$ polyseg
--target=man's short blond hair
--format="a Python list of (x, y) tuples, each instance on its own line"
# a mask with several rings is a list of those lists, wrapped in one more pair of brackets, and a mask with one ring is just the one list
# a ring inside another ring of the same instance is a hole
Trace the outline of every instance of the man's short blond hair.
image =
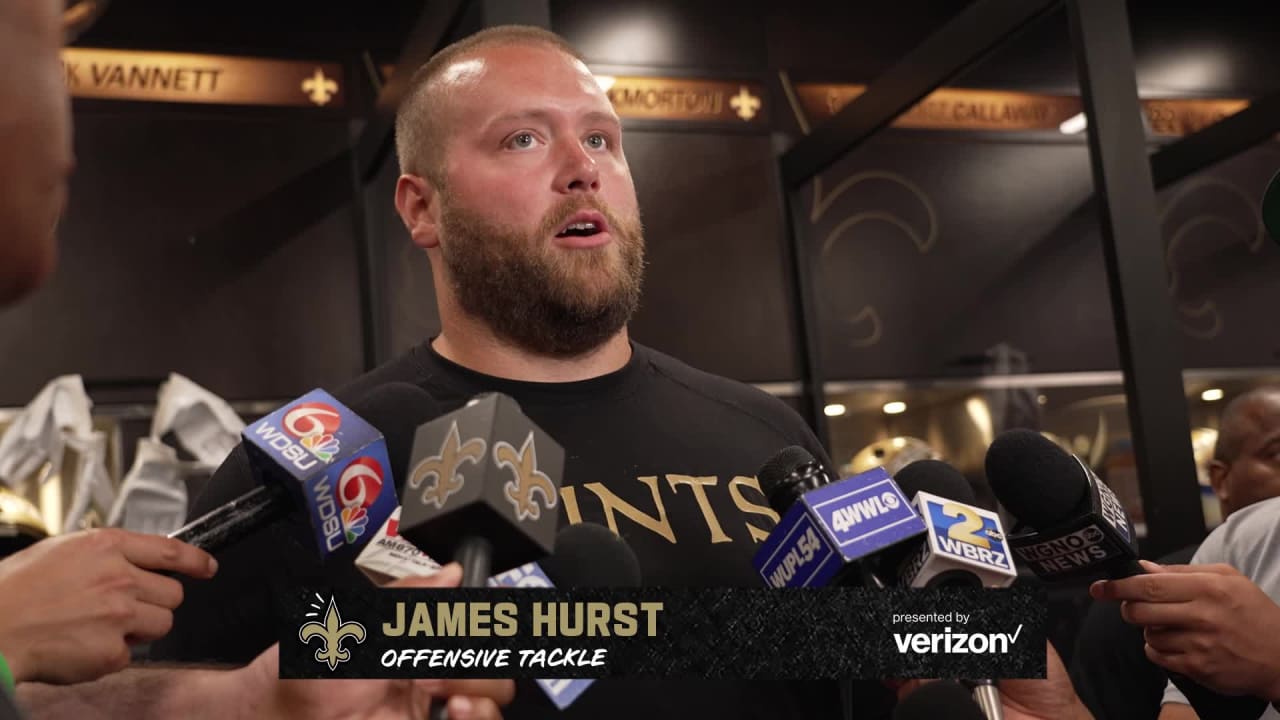
[(443, 153), (447, 129), (443, 125), (440, 105), (446, 101), (438, 87), (438, 80), (450, 66), (481, 49), (488, 47), (519, 45), (547, 46), (561, 51), (579, 61), (585, 60), (564, 38), (548, 30), (531, 26), (505, 25), (486, 29), (455, 42), (436, 53), (413, 74), (396, 114), (395, 135), (397, 154), (401, 173), (426, 177), (439, 187), (443, 185)]

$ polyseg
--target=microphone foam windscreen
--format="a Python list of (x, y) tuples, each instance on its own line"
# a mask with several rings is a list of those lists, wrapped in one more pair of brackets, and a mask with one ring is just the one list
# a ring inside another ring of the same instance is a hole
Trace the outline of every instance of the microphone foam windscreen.
[(993, 492), (1006, 509), (1021, 521), (1037, 529), (1049, 528), (1069, 519), (1087, 498), (1088, 484), (1078, 460), (1038, 432), (1020, 429), (1007, 431), (996, 438), (988, 450), (985, 460), (986, 473)]
[(380, 432), (384, 437), (391, 466), (390, 470), (395, 481), (398, 493), (402, 493), (416, 432), (420, 426), (444, 414), (438, 403), (420, 387), (406, 382), (398, 382), (379, 386), (350, 404), (350, 409)]
[(564, 527), (556, 534), (554, 553), (537, 563), (556, 588), (589, 587), (637, 587), (642, 582), (638, 559), (634, 552), (622, 538), (604, 526), (592, 523), (579, 523)]
[(775, 490), (782, 481), (800, 467), (807, 464), (816, 462), (815, 458), (805, 448), (798, 446), (789, 446), (779, 451), (763, 464), (757, 474), (761, 489), (766, 498), (772, 498)]
[(910, 694), (895, 707), (892, 716), (893, 720), (936, 720), (941, 717), (950, 720), (985, 720), (982, 711), (973, 699), (971, 693), (958, 683), (948, 680), (928, 682)]
[(941, 460), (926, 459), (911, 463), (897, 473), (893, 478), (899, 487), (909, 499), (922, 491), (968, 505), (977, 505), (976, 497), (968, 480), (957, 470)]

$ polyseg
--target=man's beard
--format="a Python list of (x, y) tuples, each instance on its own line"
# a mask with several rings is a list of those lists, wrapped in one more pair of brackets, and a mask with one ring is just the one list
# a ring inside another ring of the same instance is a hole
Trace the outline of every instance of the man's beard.
[[(620, 219), (598, 200), (591, 198), (570, 198), (551, 209), (532, 233), (494, 222), (481, 213), (457, 205), (442, 197), (441, 252), (453, 292), (463, 311), (485, 323), (500, 338), (534, 354), (564, 358), (581, 356), (599, 347), (626, 325), (639, 305), (644, 263), (644, 242), (639, 218)], [(551, 240), (576, 212), (593, 208), (605, 217), (613, 241), (600, 247), (568, 249), (556, 246)]]

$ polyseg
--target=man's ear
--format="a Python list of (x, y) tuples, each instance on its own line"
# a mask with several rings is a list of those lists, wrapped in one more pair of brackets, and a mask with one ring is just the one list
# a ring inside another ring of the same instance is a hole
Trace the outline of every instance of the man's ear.
[(1209, 472), (1211, 486), (1220, 503), (1224, 505), (1228, 504), (1230, 499), (1230, 494), (1229, 485), (1226, 480), (1230, 465), (1222, 460), (1214, 459), (1209, 462), (1207, 467)]
[(395, 206), (415, 245), (425, 249), (439, 247), (439, 193), (430, 181), (416, 175), (404, 174), (398, 178), (395, 194)]

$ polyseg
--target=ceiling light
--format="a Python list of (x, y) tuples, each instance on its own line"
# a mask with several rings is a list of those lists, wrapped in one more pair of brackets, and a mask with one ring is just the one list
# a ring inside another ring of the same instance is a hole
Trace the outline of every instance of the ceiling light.
[(1086, 116), (1082, 111), (1062, 122), (1059, 127), (1060, 132), (1068, 135), (1077, 134), (1084, 131), (1087, 127), (1088, 123)]
[(906, 411), (907, 407), (904, 402), (895, 401), (884, 404), (883, 411), (886, 414), (893, 415), (900, 414)]

